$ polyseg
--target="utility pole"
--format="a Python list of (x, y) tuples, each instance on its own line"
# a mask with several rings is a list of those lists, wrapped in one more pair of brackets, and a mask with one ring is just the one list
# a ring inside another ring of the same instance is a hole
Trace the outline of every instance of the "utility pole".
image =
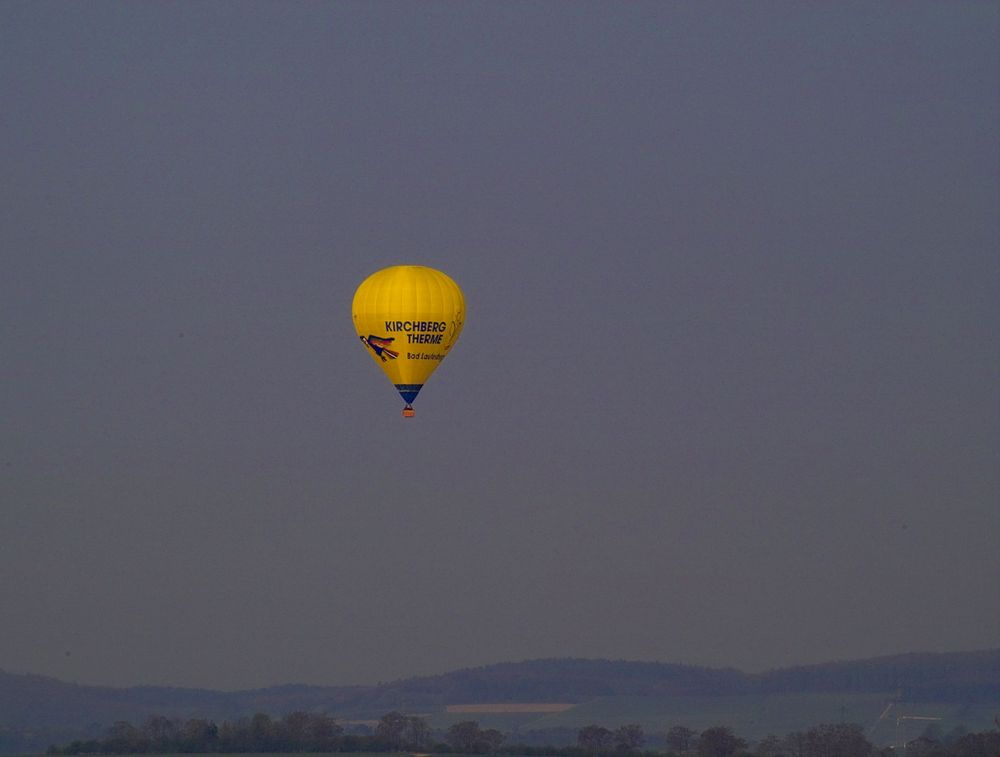
[(906, 715), (898, 715), (896, 719), (896, 749), (901, 751), (897, 752), (897, 757), (901, 754), (905, 755), (907, 742), (905, 739), (901, 741), (901, 724), (903, 720), (924, 721), (941, 721), (941, 717)]

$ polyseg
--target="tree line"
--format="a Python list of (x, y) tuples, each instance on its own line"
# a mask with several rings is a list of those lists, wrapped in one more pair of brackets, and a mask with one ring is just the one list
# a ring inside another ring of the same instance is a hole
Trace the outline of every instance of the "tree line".
[[(364, 732), (350, 732), (326, 714), (297, 711), (277, 719), (263, 713), (219, 724), (206, 719), (177, 720), (154, 715), (138, 727), (122, 720), (111, 725), (103, 739), (76, 740), (63, 747), (50, 746), (48, 755), (312, 752), (417, 752), (447, 754), (499, 754), (564, 757), (663, 757), (664, 750), (646, 748), (646, 735), (640, 724), (626, 724), (613, 730), (592, 723), (578, 730), (575, 746), (533, 746), (508, 742), (506, 735), (493, 728), (482, 729), (476, 720), (457, 722), (444, 731), (433, 731), (423, 718), (394, 711), (382, 716), (374, 728), (366, 728)], [(958, 729), (944, 737), (932, 728), (906, 745), (904, 755), (891, 748), (875, 748), (859, 725), (838, 723), (821, 725), (780, 737), (771, 734), (752, 745), (723, 725), (699, 732), (677, 725), (655, 739), (666, 747), (667, 757), (1000, 757), (1000, 731), (968, 733)]]
[(166, 754), (306, 752), (310, 753), (423, 751), (427, 752), (496, 753), (503, 744), (504, 735), (494, 729), (481, 729), (475, 721), (457, 722), (443, 733), (433, 731), (423, 718), (393, 711), (383, 716), (374, 728), (361, 732), (348, 732), (329, 715), (298, 711), (277, 719), (263, 713), (219, 724), (205, 719), (177, 720), (162, 716), (151, 716), (139, 727), (125, 721), (114, 722), (103, 739), (74, 740), (64, 747), (51, 746), (46, 752), (51, 755), (116, 754)]

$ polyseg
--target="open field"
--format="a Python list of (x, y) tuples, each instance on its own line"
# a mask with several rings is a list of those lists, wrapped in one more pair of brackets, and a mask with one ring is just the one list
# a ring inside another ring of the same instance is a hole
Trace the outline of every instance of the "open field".
[(445, 710), (448, 713), (479, 714), (522, 713), (555, 713), (564, 712), (571, 709), (577, 705), (570, 703), (496, 703), (492, 704), (460, 704), (446, 705)]

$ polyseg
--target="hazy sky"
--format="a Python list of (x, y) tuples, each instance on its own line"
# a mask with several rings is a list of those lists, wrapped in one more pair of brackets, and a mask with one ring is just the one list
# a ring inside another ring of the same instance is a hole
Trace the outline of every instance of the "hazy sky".
[[(606, 657), (759, 668), (901, 652), (1000, 647), (1000, 6), (992, 2), (3, 2), (0, 16), (0, 668), (84, 682), (241, 688), (280, 683), (368, 683), (495, 662), (552, 656)], [(431, 265), (451, 274), (467, 295), (466, 331), (404, 422), (399, 397), (357, 340), (349, 313), (354, 289), (370, 272), (398, 262)]]

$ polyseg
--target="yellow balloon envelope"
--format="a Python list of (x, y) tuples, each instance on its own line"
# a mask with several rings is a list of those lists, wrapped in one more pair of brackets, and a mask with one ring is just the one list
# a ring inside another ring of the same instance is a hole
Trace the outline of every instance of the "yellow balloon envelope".
[(463, 327), (465, 315), (464, 297), (456, 283), (442, 272), (424, 266), (394, 266), (376, 272), (363, 281), (356, 291), (352, 305), (352, 312), (355, 328), (365, 348), (390, 379), (406, 403), (403, 415), (412, 418), (413, 410), (411, 404), (427, 380), (455, 344)]

